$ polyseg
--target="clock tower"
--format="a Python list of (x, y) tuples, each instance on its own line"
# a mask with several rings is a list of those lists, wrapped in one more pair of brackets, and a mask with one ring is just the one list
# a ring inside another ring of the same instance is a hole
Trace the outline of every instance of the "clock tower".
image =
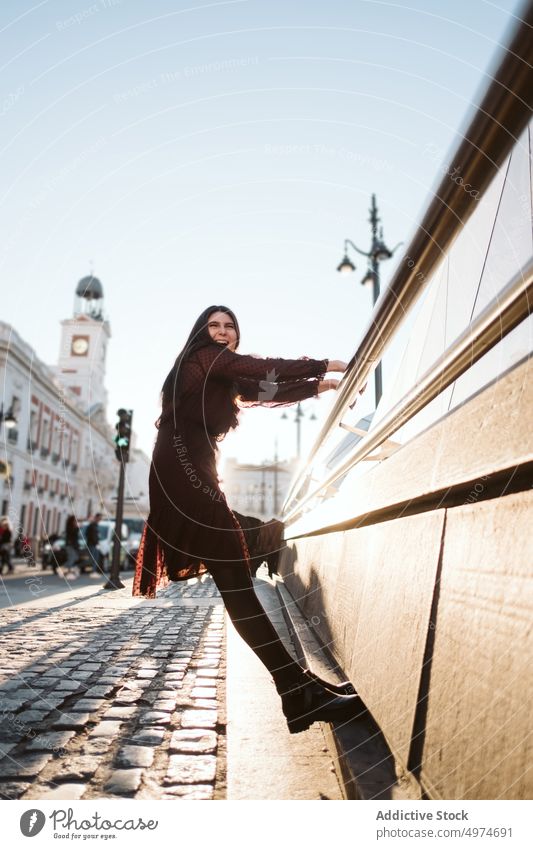
[(95, 276), (91, 275), (80, 280), (76, 288), (74, 311), (73, 317), (61, 322), (62, 332), (57, 374), (62, 384), (76, 394), (86, 409), (96, 415), (100, 413), (105, 417), (107, 402), (107, 392), (105, 388), (105, 371), (107, 344), (111, 336), (110, 326), (103, 313), (103, 288), (101, 283)]

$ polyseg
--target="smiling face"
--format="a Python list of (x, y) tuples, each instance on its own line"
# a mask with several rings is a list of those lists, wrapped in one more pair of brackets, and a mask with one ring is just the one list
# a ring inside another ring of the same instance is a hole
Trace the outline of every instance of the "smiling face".
[(212, 313), (209, 317), (207, 325), (208, 331), (212, 339), (219, 344), (227, 346), (230, 350), (235, 351), (237, 343), (237, 333), (234, 322), (228, 314), (220, 311)]

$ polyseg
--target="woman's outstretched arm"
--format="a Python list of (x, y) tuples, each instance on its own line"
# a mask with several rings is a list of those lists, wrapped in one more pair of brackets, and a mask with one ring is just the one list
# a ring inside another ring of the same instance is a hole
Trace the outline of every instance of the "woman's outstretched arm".
[(266, 358), (238, 354), (220, 345), (214, 343), (199, 350), (197, 354), (206, 373), (211, 376), (222, 376), (235, 380), (246, 378), (265, 381), (269, 383), (280, 383), (286, 380), (313, 378), (323, 378), (328, 371), (338, 370), (331, 366), (340, 365), (340, 361), (318, 360), (307, 358), (298, 359)]
[(277, 383), (247, 379), (238, 379), (237, 385), (239, 392), (239, 398), (244, 406), (270, 406), (270, 407), (287, 405), (318, 396), (318, 393), (337, 388), (339, 381), (335, 379), (308, 379), (294, 380)]

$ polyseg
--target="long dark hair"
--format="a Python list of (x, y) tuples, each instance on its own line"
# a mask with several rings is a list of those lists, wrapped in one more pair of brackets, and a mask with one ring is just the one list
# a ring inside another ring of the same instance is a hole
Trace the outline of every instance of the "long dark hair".
[[(161, 394), (162, 414), (177, 404), (180, 396), (180, 369), (184, 362), (197, 350), (214, 342), (208, 331), (208, 320), (213, 313), (220, 312), (226, 313), (234, 323), (237, 337), (236, 349), (240, 342), (240, 331), (237, 319), (232, 310), (223, 305), (212, 305), (204, 310), (196, 320), (190, 333), (185, 345), (178, 355), (162, 386)], [(156, 427), (160, 427), (161, 415), (156, 423)]]

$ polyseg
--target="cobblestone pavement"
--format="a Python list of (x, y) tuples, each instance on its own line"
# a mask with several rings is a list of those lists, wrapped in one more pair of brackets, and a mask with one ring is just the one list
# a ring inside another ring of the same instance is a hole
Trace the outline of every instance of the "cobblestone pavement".
[(195, 584), (173, 584), (157, 597), (168, 604), (124, 600), (124, 591), (114, 599), (107, 594), (105, 602), (68, 600), (55, 607), (16, 607), (0, 610), (0, 799), (82, 799), (120, 797), (147, 799), (202, 799), (225, 798), (226, 753), (225, 736), (225, 652), (223, 606), (211, 579)]

